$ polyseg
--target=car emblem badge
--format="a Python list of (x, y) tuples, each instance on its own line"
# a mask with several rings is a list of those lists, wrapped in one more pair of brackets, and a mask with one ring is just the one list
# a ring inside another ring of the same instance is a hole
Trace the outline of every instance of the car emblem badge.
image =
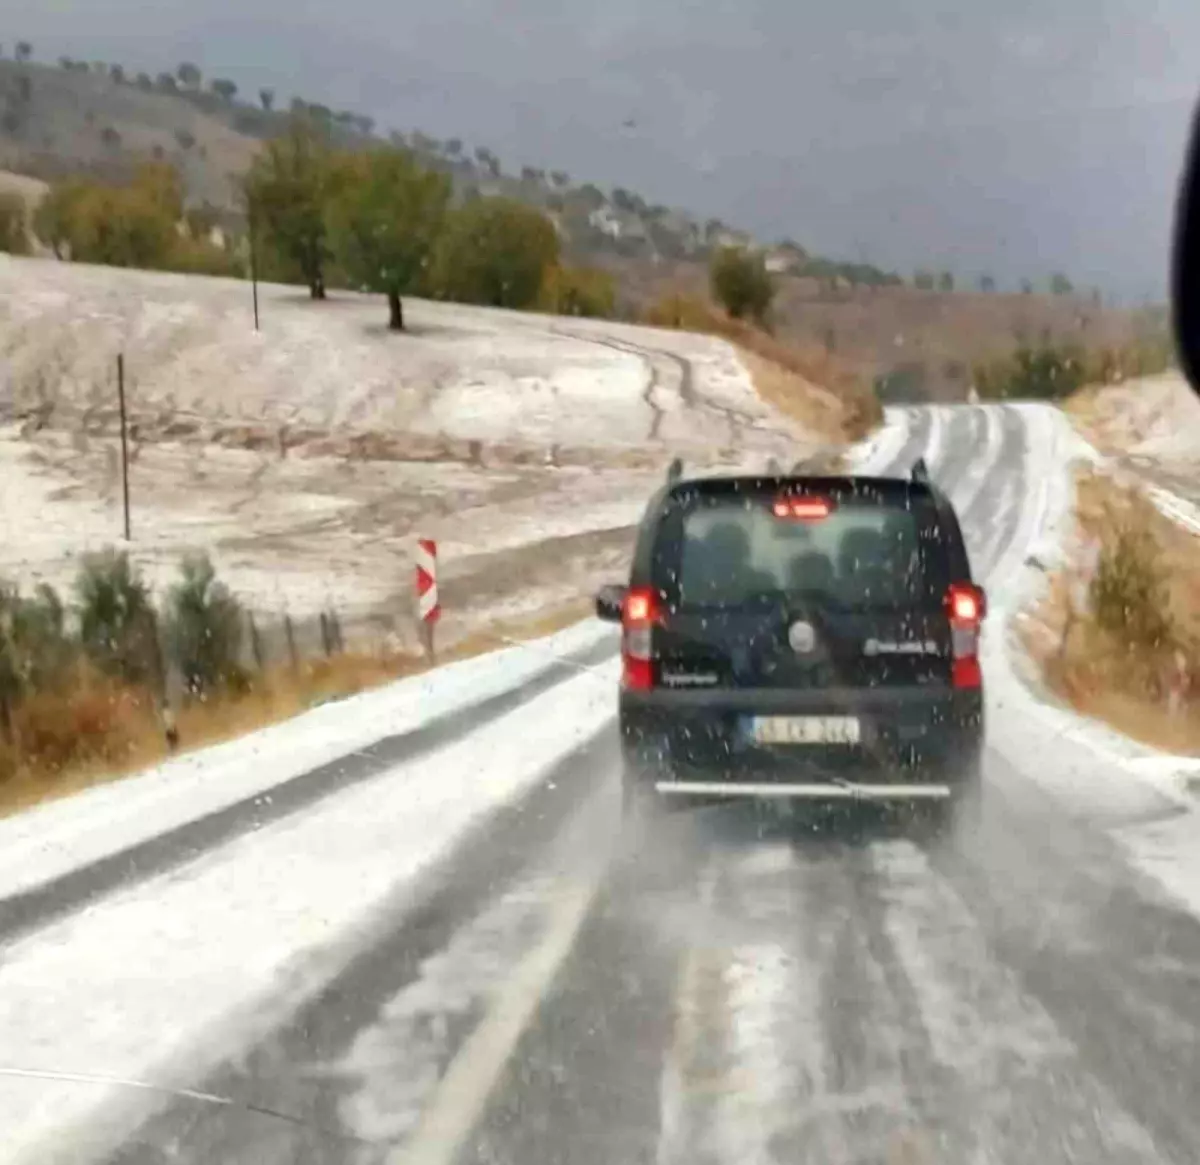
[(806, 622), (796, 622), (789, 628), (788, 641), (792, 649), (798, 654), (805, 654), (813, 651), (816, 645), (816, 633), (814, 627)]

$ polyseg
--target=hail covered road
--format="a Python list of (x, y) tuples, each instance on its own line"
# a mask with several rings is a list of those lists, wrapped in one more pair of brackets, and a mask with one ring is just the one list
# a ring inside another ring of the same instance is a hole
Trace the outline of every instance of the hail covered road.
[[(1101, 761), (1037, 708), (1009, 665), (1002, 628), (1054, 517), (1066, 443), (1058, 414), (1035, 406), (959, 407), (898, 413), (874, 453), (876, 471), (903, 471), (921, 454), (958, 506), (975, 565), (992, 596), (986, 815), (977, 833), (932, 842), (875, 820), (813, 832), (763, 824), (737, 808), (672, 815), (650, 836), (621, 829), (614, 734), (613, 640), (604, 637), (448, 718), (255, 797), (0, 900), (0, 1159), (32, 1162), (479, 1165), (891, 1165), (1195, 1163), (1200, 1153), (1200, 924), (1131, 864), (1112, 831), (1120, 822), (1066, 799), (1050, 776), (1074, 772), (1084, 788)], [(411, 856), (452, 809), (437, 790), (487, 789), (492, 806), (444, 853), (420, 866)], [(301, 953), (259, 991), (264, 928)]]

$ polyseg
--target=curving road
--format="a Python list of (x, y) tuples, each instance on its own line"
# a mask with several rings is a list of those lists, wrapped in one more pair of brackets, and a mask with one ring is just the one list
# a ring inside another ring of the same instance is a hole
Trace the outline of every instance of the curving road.
[[(100, 1081), (102, 1065), (58, 1065), (61, 1075), (6, 1062), (18, 1034), (28, 1043), (31, 1001), (7, 992), (0, 964), (0, 1066), (23, 1090), (0, 1091), (0, 1130), (39, 1089), (103, 1089), (106, 1103), (38, 1142), (0, 1141), (3, 1160), (141, 1165), (164, 1162), (444, 1165), (1020, 1165), (1064, 1162), (1195, 1165), (1200, 1153), (1200, 922), (1134, 867), (1114, 830), (1123, 823), (1064, 800), (1045, 773), (1074, 764), (1092, 773), (1098, 762), (1034, 715), (1009, 676), (990, 697), (986, 814), (978, 834), (927, 843), (877, 819), (808, 831), (732, 809), (673, 815), (653, 837), (621, 832), (612, 719), (604, 711), (527, 787), (415, 884), (400, 888), (326, 963), (279, 991), (278, 1005), (247, 1009), (211, 1051), (180, 1049), (177, 1069), (156, 1080)], [(0, 901), (3, 965), (18, 965), (42, 927), (82, 912), (103, 913), (109, 896), (140, 880), (184, 875), (191, 860), (320, 820), (329, 781), (370, 783), (451, 740), (487, 776), (489, 728), (517, 715), (570, 716), (556, 690), (591, 666), (608, 700), (607, 643), (492, 703), (286, 785), (266, 807), (259, 797), (118, 856)], [(997, 620), (1011, 610), (1026, 555), (1048, 535), (1056, 416), (1030, 405), (921, 409), (902, 416), (879, 469), (904, 470), (921, 454), (959, 506), (976, 571), (990, 587)], [(93, 994), (97, 1025), (105, 1018), (105, 989), (81, 967), (76, 990)], [(237, 892), (225, 904), (231, 931), (241, 908)], [(243, 883), (264, 876), (244, 855)], [(328, 814), (329, 845), (336, 849), (339, 818)], [(149, 980), (160, 960), (142, 952)]]

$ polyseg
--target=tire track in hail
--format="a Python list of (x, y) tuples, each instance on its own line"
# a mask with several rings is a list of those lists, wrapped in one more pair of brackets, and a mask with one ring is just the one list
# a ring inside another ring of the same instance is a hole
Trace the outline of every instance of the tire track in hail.
[(952, 1079), (934, 1081), (931, 1126), (953, 1134), (940, 1139), (946, 1163), (964, 1160), (1028, 1161), (1052, 1159), (1056, 1152), (1071, 1160), (1124, 1165), (1160, 1160), (1153, 1136), (1096, 1076), (1081, 1051), (1010, 964), (998, 956), (990, 916), (973, 908), (937, 857), (950, 847), (942, 843), (931, 848), (893, 843), (872, 847), (873, 900), (883, 943), (921, 1018), (935, 1061)]
[(606, 337), (587, 336), (559, 328), (549, 328), (549, 334), (603, 347), (629, 355), (639, 356), (648, 372), (647, 383), (642, 395), (644, 402), (652, 411), (652, 418), (646, 440), (659, 441), (661, 427), (665, 418), (665, 410), (655, 401), (655, 393), (661, 384), (660, 374), (654, 357), (664, 357), (675, 363), (680, 371), (679, 395), (685, 407), (696, 408), (696, 399), (693, 384), (693, 370), (689, 361), (673, 354)]
[(981, 577), (987, 577), (1011, 545), (1019, 527), (1023, 500), (1027, 491), (1029, 444), (1025, 420), (1019, 411), (1009, 406), (985, 406), (997, 409), (1002, 427), (1000, 447), (983, 486), (960, 516), (976, 572)]
[[(1099, 1129), (1112, 1145), (1107, 1156), (1082, 1154), (1080, 1161), (1164, 1161), (1185, 1165), (1195, 1160), (1200, 1128), (1195, 1102), (1200, 995), (1194, 968), (1200, 965), (1200, 926), (1193, 915), (1164, 897), (1158, 887), (1131, 870), (1117, 842), (1105, 832), (1066, 813), (1054, 795), (992, 753), (992, 783), (1008, 795), (990, 797), (982, 834), (976, 846), (939, 846), (928, 854), (931, 867), (983, 927), (991, 957), (1049, 1019), (1073, 1051), (1069, 1064), (1055, 1074), (1055, 1088), (1083, 1098), (1074, 1107), (1112, 1114), (1111, 1126)], [(1043, 1119), (1051, 1121), (1057, 1105)]]
[[(877, 825), (830, 850), (823, 884), (835, 883), (837, 907), (826, 924), (826, 936), (813, 953), (821, 970), (821, 1009), (830, 1091), (842, 1099), (838, 1109), (840, 1146), (828, 1161), (898, 1160), (924, 1144), (932, 1127), (943, 1137), (947, 1131), (934, 1108), (934, 1098), (953, 1090), (953, 1078), (935, 1056), (915, 997), (899, 967), (882, 924), (882, 914), (871, 854), (875, 847)], [(953, 1123), (954, 1105), (947, 1106)]]

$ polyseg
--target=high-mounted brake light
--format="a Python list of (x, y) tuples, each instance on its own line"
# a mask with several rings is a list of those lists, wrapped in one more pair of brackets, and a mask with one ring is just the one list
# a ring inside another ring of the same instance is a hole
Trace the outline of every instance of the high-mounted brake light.
[(818, 521), (828, 517), (832, 511), (832, 505), (828, 499), (821, 497), (801, 497), (797, 498), (780, 498), (775, 501), (772, 508), (775, 516), (782, 519), (790, 518), (805, 521)]
[(655, 685), (655, 667), (653, 657), (653, 629), (660, 617), (659, 597), (652, 588), (637, 587), (626, 592), (622, 614), (622, 683), (627, 688), (635, 690), (650, 690)]
[(978, 688), (982, 686), (982, 673), (978, 653), (982, 618), (986, 611), (986, 601), (982, 591), (971, 583), (955, 583), (950, 586), (946, 594), (945, 603), (950, 623), (952, 655), (952, 687), (965, 689)]

